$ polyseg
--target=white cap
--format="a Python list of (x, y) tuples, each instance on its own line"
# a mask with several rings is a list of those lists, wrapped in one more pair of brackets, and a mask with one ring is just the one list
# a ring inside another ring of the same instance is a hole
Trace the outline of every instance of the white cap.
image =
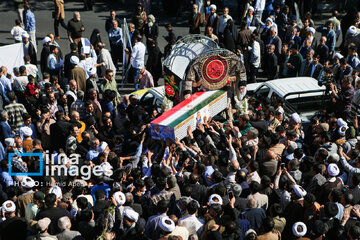
[(291, 113), (291, 118), (295, 123), (300, 124), (301, 124), (301, 119), (298, 113), (293, 113), (292, 115)]
[(217, 8), (215, 4), (211, 4), (209, 7), (209, 9), (214, 9), (216, 12)]
[(347, 124), (342, 118), (338, 118), (337, 120), (337, 124), (340, 126), (338, 127), (347, 126)]
[(122, 206), (126, 201), (126, 199), (125, 194), (120, 191), (116, 192), (113, 195), (118, 206)]
[(293, 234), (297, 237), (302, 237), (306, 234), (307, 230), (307, 229), (306, 225), (302, 222), (295, 222), (297, 223), (293, 224), (292, 230)]
[(249, 5), (248, 10), (250, 10), (254, 11), (254, 7), (250, 6)]
[(333, 58), (337, 57), (338, 59), (342, 59), (343, 57), (343, 55), (339, 53), (335, 53), (333, 57)]
[(316, 31), (315, 28), (311, 27), (310, 26), (307, 30), (307, 32), (312, 32), (314, 35)]
[(301, 186), (299, 185), (294, 185), (293, 187), (293, 191), (294, 190), (296, 195), (300, 198), (302, 198), (306, 196), (307, 194), (306, 190)]
[(132, 209), (130, 208), (126, 208), (124, 212), (124, 216), (128, 218), (130, 220), (134, 222), (137, 222), (139, 217), (139, 214)]
[(7, 138), (6, 137), (5, 142), (6, 147), (14, 147), (15, 146), (15, 142), (14, 138)]
[(112, 171), (113, 167), (111, 166), (109, 162), (104, 162), (100, 164), (101, 169), (102, 167), (103, 173), (103, 174), (109, 177), (112, 175)]
[(76, 56), (72, 56), (70, 59), (71, 64), (77, 65), (80, 61), (78, 57)]
[(21, 127), (20, 130), (20, 136), (22, 132), (22, 134), (25, 138), (26, 137), (32, 136), (33, 132), (31, 128), (27, 126), (23, 127)]
[(345, 126), (341, 126), (338, 130), (339, 135), (343, 137), (345, 136), (345, 133), (348, 128), (349, 128), (348, 125), (343, 125)]
[(175, 229), (175, 223), (167, 216), (164, 217), (163, 216), (159, 222), (159, 225), (162, 230), (168, 233), (173, 232)]
[(267, 21), (265, 22), (270, 21), (272, 25), (273, 23), (273, 19), (269, 17), (265, 20)]
[(338, 164), (332, 163), (330, 165), (329, 163), (327, 170), (330, 176), (335, 177), (339, 175), (340, 171), (338, 166), (336, 165)]
[(35, 181), (31, 178), (27, 176), (25, 177), (21, 180), (21, 183), (22, 187), (27, 188), (29, 189), (34, 187), (35, 185)]
[(43, 44), (51, 42), (51, 38), (47, 36), (42, 40), (42, 42)]
[(249, 234), (254, 233), (257, 237), (257, 234), (255, 230), (254, 229), (250, 229), (246, 231), (245, 236), (246, 238)]
[(16, 206), (14, 202), (10, 200), (5, 201), (2, 205), (2, 208), (5, 214), (6, 213), (11, 213), (16, 211)]
[(22, 34), (22, 38), (29, 38), (30, 37), (28, 33), (27, 32), (23, 32)]
[(347, 31), (347, 33), (351, 34), (352, 35), (356, 34), (357, 30), (357, 28), (356, 27), (352, 25), (352, 27), (351, 25)]
[(41, 219), (37, 222), (37, 226), (40, 231), (45, 231), (47, 229), (51, 222), (50, 218), (46, 217)]
[(101, 142), (97, 148), (97, 151), (101, 153), (105, 151), (105, 150), (108, 145), (106, 142)]
[(91, 67), (87, 72), (89, 76), (95, 75), (97, 73), (97, 69), (95, 67)]
[(56, 195), (56, 198), (61, 198), (62, 194), (62, 191), (60, 187), (58, 186), (53, 186), (49, 191), (49, 193), (52, 193)]
[(209, 205), (211, 206), (213, 204), (218, 204), (222, 205), (223, 203), (223, 201), (220, 195), (216, 194), (212, 194), (209, 198)]

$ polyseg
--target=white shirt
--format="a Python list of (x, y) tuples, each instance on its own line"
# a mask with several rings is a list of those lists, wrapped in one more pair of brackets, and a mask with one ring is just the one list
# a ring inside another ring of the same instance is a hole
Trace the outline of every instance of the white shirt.
[(136, 42), (133, 48), (133, 50), (131, 54), (131, 63), (132, 67), (138, 69), (142, 69), (144, 66), (144, 61), (146, 49), (145, 45), (141, 42)]
[(231, 16), (229, 15), (228, 14), (225, 18), (224, 15), (221, 15), (219, 19), (218, 24), (217, 32), (219, 33), (223, 33), (226, 26), (227, 22), (229, 19), (233, 20)]
[(252, 63), (253, 64), (255, 68), (259, 68), (260, 64), (260, 60), (261, 56), (260, 47), (259, 43), (256, 41), (250, 45), (252, 46), (250, 48), (249, 46), (250, 54), (250, 63)]
[(254, 7), (255, 11), (263, 11), (265, 7), (265, 2), (267, 1), (263, 0), (257, 0), (255, 5)]
[(37, 66), (30, 63), (29, 63), (25, 65), (26, 69), (28, 75), (32, 75), (35, 78), (37, 78), (38, 70)]
[(14, 40), (18, 41), (22, 41), (22, 35), (25, 31), (26, 32), (23, 28), (19, 26), (16, 26), (11, 29), (11, 34), (14, 38)]
[(16, 77), (14, 81), (14, 86), (16, 90), (21, 91), (25, 91), (26, 87), (26, 86), (28, 83), (28, 77), (26, 76), (18, 76), (20, 77)]
[(185, 217), (179, 219), (179, 226), (183, 226), (184, 227), (189, 231), (189, 235), (196, 234), (199, 236), (200, 236), (203, 229), (204, 221), (201, 219), (195, 217), (197, 216), (193, 215), (189, 215)]

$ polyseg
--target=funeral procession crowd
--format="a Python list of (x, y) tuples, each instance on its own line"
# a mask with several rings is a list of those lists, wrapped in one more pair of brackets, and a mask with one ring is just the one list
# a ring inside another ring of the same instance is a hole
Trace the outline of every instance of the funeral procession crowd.
[[(303, 0), (238, 0), (234, 8), (228, 8), (227, 1), (215, 0), (142, 0), (137, 2), (126, 25), (116, 11), (109, 8), (109, 16), (103, 22), (105, 29), (95, 29), (90, 36), (84, 36), (84, 30), (92, 27), (80, 18), (83, 10), (65, 14), (65, 0), (48, 1), (53, 4), (53, 33), (48, 34), (38, 41), (34, 4), (32, 0), (14, 0), (14, 10), (18, 15), (14, 26), (5, 26), (15, 43), (23, 44), (24, 64), (10, 69), (0, 65), (0, 240), (72, 240), (118, 239), (131, 240), (245, 240), (302, 239), (331, 240), (360, 239), (360, 130), (357, 114), (352, 111), (352, 105), (360, 105), (360, 2), (348, 0), (329, 1)], [(134, 86), (134, 90), (152, 88), (162, 85), (162, 61), (169, 56), (174, 45), (181, 37), (170, 23), (157, 23), (154, 8), (165, 13), (173, 10), (178, 19), (185, 19), (190, 34), (203, 34), (236, 55), (246, 71), (246, 80), (238, 83), (238, 94), (228, 93), (228, 105), (223, 115), (205, 118), (198, 122), (194, 131), (188, 128), (186, 138), (153, 140), (149, 123), (166, 112), (163, 107), (141, 105), (136, 94), (125, 94), (121, 92), (119, 71), (127, 71), (126, 83)], [(250, 98), (247, 93), (247, 84), (290, 77), (311, 77), (326, 85), (329, 102), (306, 125), (298, 113), (286, 114), (283, 98)], [(60, 32), (67, 35), (70, 52), (64, 52), (58, 42)], [(166, 29), (166, 45), (159, 48), (159, 25)], [(319, 12), (320, 4), (331, 3), (334, 9), (328, 11), (326, 16)], [(84, 0), (84, 11), (93, 11), (94, 0)], [(120, 7), (132, 1), (118, 1)], [(314, 16), (322, 17), (315, 25)], [(109, 39), (109, 47), (101, 40)], [(32, 174), (43, 170), (43, 175)]]

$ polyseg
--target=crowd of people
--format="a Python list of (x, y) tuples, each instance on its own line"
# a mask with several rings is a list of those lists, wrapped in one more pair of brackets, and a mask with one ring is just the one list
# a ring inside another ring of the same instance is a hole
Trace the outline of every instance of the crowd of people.
[[(336, 10), (323, 26), (315, 26), (311, 16), (311, 7), (305, 4), (297, 17), (293, 1), (240, 1), (238, 11), (241, 28), (238, 32), (228, 7), (223, 8), (223, 14), (217, 15), (217, 6), (210, 1), (194, 4), (188, 20), (189, 34), (205, 34), (225, 48), (238, 54), (246, 69), (248, 83), (257, 81), (259, 68), (267, 78), (307, 76), (317, 78), (320, 84), (326, 85), (331, 100), (327, 110), (313, 117), (310, 123), (304, 125), (298, 113), (285, 114), (283, 101), (277, 98), (251, 99), (246, 96), (246, 82), (241, 82), (225, 114), (198, 121), (195, 132), (189, 128), (184, 139), (152, 139), (149, 123), (164, 112), (156, 106), (141, 106), (136, 95), (120, 95), (115, 77), (120, 68), (127, 69), (123, 59), (130, 59), (129, 81), (137, 88), (155, 87), (162, 73), (161, 58), (168, 56), (177, 38), (170, 24), (166, 24), (166, 45), (162, 54), (158, 45), (159, 27), (150, 11), (148, 0), (138, 4), (129, 24), (130, 42), (123, 44), (125, 32), (115, 11), (111, 10), (105, 25), (110, 44), (110, 51), (105, 48), (98, 30), (94, 30), (88, 41), (82, 36), (86, 26), (77, 11), (65, 25), (64, 0), (54, 0), (54, 33), (44, 37), (41, 53), (37, 53), (35, 17), (28, 1), (15, 1), (24, 9), (11, 32), (15, 41), (24, 43), (25, 65), (14, 68), (12, 76), (4, 65), (0, 70), (0, 205), (0, 240), (44, 239), (121, 239), (218, 240), (327, 239), (360, 239), (360, 136), (358, 119), (352, 112), (352, 106), (360, 103), (359, 77), (360, 13), (353, 9), (340, 19)], [(59, 24), (67, 30), (71, 52), (63, 56), (60, 45), (56, 41), (59, 37)], [(339, 49), (335, 43), (342, 38)], [(304, 26), (298, 27), (300, 18)], [(145, 53), (149, 59), (145, 65)]]

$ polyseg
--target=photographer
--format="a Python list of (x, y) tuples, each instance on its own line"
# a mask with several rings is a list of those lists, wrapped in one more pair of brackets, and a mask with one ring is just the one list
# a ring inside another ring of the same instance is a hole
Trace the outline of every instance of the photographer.
[(339, 91), (333, 83), (330, 83), (330, 88), (332, 92), (331, 96), (331, 100), (335, 105), (336, 109), (335, 113), (336, 113), (338, 117), (341, 117), (348, 122), (351, 114), (351, 106), (354, 95), (354, 89), (351, 83), (352, 83), (353, 77), (351, 76), (345, 76), (341, 81), (341, 91)]

